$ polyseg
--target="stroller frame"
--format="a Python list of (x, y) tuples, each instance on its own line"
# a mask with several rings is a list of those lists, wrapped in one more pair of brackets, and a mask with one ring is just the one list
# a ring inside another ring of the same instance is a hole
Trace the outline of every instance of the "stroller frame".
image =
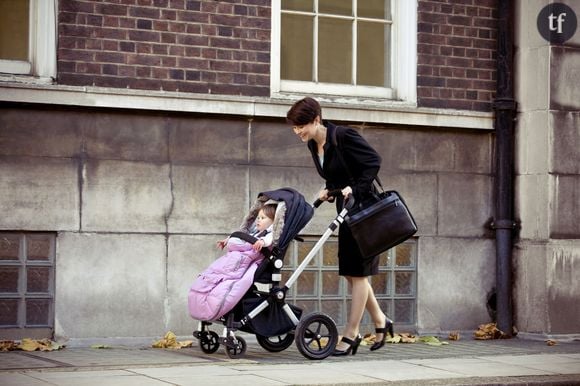
[[(245, 339), (235, 334), (237, 330), (247, 331), (255, 334), (258, 342), (265, 350), (272, 352), (278, 352), (286, 349), (295, 341), (298, 350), (305, 358), (316, 360), (323, 359), (332, 354), (338, 341), (338, 333), (336, 324), (331, 317), (321, 312), (313, 312), (301, 318), (301, 309), (298, 317), (289, 304), (285, 302), (287, 292), (295, 283), (299, 277), (324, 244), (345, 219), (352, 205), (348, 205), (334, 218), (320, 238), (283, 286), (280, 286), (281, 273), (285, 251), (275, 246), (265, 259), (271, 270), (272, 280), (267, 283), (272, 286), (268, 292), (252, 290), (253, 295), (263, 298), (260, 303), (236, 322), (235, 313), (231, 311), (218, 320), (224, 324), (221, 340), (215, 332), (208, 330), (213, 321), (200, 321), (197, 330), (193, 332), (193, 336), (199, 340), (199, 345), (203, 352), (210, 354), (216, 352), (221, 342), (225, 346), (227, 356), (231, 358), (238, 358), (245, 354), (247, 346)], [(264, 336), (253, 330), (251, 326), (253, 320), (270, 307), (280, 307), (283, 313), (292, 324), (285, 333), (270, 336)], [(231, 236), (241, 238), (251, 243), (257, 239), (245, 233), (235, 232)], [(317, 200), (311, 207), (318, 208), (323, 201)], [(330, 193), (335, 196), (339, 195), (341, 190)], [(303, 241), (297, 235), (294, 240)]]

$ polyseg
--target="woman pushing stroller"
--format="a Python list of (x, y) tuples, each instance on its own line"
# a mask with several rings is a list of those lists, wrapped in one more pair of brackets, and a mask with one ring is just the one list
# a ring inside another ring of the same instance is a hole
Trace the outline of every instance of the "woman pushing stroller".
[[(326, 187), (319, 194), (319, 200), (330, 200), (328, 193), (332, 190), (341, 189), (342, 196), (337, 197), (337, 211), (341, 211), (345, 200), (352, 194), (358, 203), (366, 200), (373, 191), (373, 181), (377, 176), (381, 162), (380, 156), (354, 128), (336, 126), (329, 122), (322, 122), (321, 107), (315, 99), (308, 97), (296, 102), (287, 113), (287, 120), (293, 127), (293, 131), (307, 144), (317, 170), (320, 175), (326, 182)], [(387, 332), (393, 336), (393, 323), (380, 308), (368, 279), (369, 276), (378, 274), (379, 256), (364, 259), (346, 223), (341, 223), (339, 230), (338, 243), (339, 275), (344, 276), (352, 288), (352, 300), (350, 312), (341, 342), (338, 343), (333, 355), (338, 356), (356, 353), (362, 339), (359, 333), (360, 324), (366, 307), (376, 327), (376, 339), (370, 350), (377, 350), (384, 346)]]

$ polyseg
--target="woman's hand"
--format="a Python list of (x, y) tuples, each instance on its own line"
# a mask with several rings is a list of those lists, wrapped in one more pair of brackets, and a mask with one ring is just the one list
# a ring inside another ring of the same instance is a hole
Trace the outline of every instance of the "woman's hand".
[(321, 201), (327, 201), (329, 199), (328, 192), (329, 192), (328, 189), (324, 189), (319, 192), (318, 197)]
[(347, 199), (352, 193), (353, 192), (351, 187), (349, 186), (348, 186), (341, 190), (344, 198)]

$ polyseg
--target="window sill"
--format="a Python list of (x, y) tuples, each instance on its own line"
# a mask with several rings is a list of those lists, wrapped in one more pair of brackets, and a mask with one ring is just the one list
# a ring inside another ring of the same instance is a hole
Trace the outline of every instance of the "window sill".
[[(158, 111), (171, 111), (225, 115), (239, 115), (251, 117), (267, 117), (284, 118), (288, 109), (301, 96), (289, 97), (258, 98), (220, 95), (197, 94), (173, 92), (56, 85), (50, 84), (51, 79), (36, 79), (28, 77), (28, 81), (16, 76), (0, 76), (0, 101), (90, 107), (140, 109)], [(324, 111), (324, 119), (348, 122), (361, 122), (369, 124), (376, 124), (493, 130), (493, 113), (416, 107), (414, 104), (394, 101), (361, 101), (354, 103), (350, 100), (341, 98), (327, 99), (319, 98)]]

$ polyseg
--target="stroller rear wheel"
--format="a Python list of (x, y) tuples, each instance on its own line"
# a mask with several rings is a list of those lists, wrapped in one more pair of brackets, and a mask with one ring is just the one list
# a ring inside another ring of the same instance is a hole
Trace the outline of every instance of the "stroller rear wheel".
[(295, 338), (293, 333), (287, 333), (287, 334), (269, 337), (262, 336), (256, 334), (257, 341), (261, 347), (270, 352), (280, 352), (286, 349), (291, 346)]
[(193, 334), (199, 339), (199, 345), (202, 351), (207, 354), (211, 354), (217, 351), (220, 345), (219, 340), (219, 336), (216, 332), (207, 330), (205, 331), (200, 331)]
[(302, 355), (309, 359), (318, 360), (323, 359), (332, 354), (338, 341), (338, 332), (335, 322), (327, 314), (316, 312), (308, 315), (300, 320), (295, 332), (295, 339), (297, 348)]

